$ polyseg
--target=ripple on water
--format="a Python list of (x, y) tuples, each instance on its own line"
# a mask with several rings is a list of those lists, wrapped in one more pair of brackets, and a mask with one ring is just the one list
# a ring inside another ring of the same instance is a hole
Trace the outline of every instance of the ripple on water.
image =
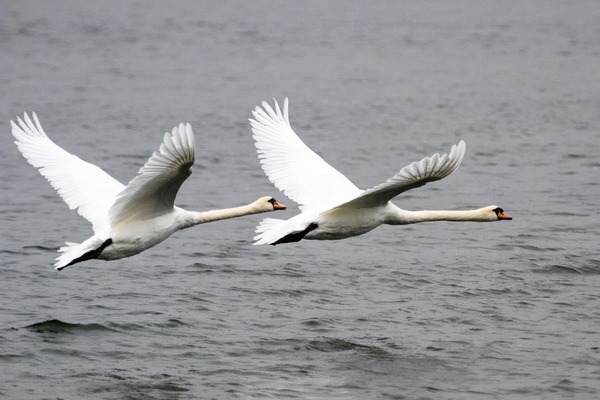
[(600, 260), (593, 258), (588, 258), (572, 257), (566, 256), (563, 263), (550, 263), (547, 265), (538, 265), (531, 270), (536, 273), (555, 274), (571, 274), (592, 275), (596, 275), (600, 274)]
[(146, 377), (130, 376), (124, 370), (122, 374), (112, 373), (108, 373), (103, 378), (96, 375), (92, 376), (96, 382), (81, 390), (83, 393), (93, 397), (98, 396), (114, 396), (118, 398), (147, 398), (145, 399), (160, 398), (164, 399), (171, 398), (179, 398), (181, 394), (189, 391), (192, 384), (185, 379), (167, 374), (154, 374)]
[(65, 333), (94, 332), (95, 331), (113, 331), (115, 330), (102, 324), (94, 323), (83, 324), (81, 323), (69, 323), (56, 319), (52, 319), (25, 326), (24, 328), (33, 332), (40, 333), (52, 333), (56, 334)]
[(326, 337), (308, 341), (305, 345), (305, 349), (312, 351), (316, 351), (328, 353), (336, 352), (355, 351), (365, 354), (380, 355), (384, 355), (389, 354), (386, 350), (380, 347), (362, 344), (338, 338), (328, 338)]

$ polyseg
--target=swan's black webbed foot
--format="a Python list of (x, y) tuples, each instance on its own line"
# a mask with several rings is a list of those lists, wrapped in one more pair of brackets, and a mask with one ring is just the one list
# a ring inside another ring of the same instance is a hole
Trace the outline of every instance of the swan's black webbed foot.
[(74, 264), (84, 261), (92, 259), (97, 259), (98, 257), (106, 247), (112, 244), (113, 242), (111, 238), (108, 238), (102, 245), (96, 249), (94, 249), (73, 260), (68, 264), (63, 267), (56, 269), (60, 271), (65, 268)]
[(273, 243), (271, 244), (274, 245), (280, 244), (282, 243), (286, 243), (297, 242), (301, 240), (310, 232), (317, 228), (318, 228), (318, 224), (314, 223), (311, 223), (307, 228), (300, 232), (292, 233), (285, 236)]

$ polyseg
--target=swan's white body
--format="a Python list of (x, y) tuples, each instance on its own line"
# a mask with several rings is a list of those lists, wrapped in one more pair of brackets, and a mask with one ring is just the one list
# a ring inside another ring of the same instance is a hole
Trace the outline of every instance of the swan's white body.
[(34, 112), (32, 121), (26, 113), (23, 119), (17, 118), (18, 124), (11, 120), (12, 132), (17, 146), (28, 162), (39, 170), (42, 175), (48, 180), (71, 209), (77, 209), (79, 214), (92, 224), (94, 235), (82, 243), (69, 243), (59, 249), (60, 254), (55, 265), (59, 270), (72, 264), (90, 259), (114, 260), (137, 254), (163, 241), (175, 232), (198, 224), (285, 208), (270, 197), (263, 197), (248, 205), (227, 209), (202, 212), (187, 211), (173, 205), (176, 195), (181, 185), (191, 173), (191, 168), (195, 160), (194, 134), (189, 124), (181, 124), (165, 135), (160, 147), (139, 171), (137, 176), (125, 186), (117, 181), (101, 169), (65, 151), (50, 140), (43, 130)]
[(406, 211), (389, 202), (392, 198), (406, 191), (446, 177), (458, 168), (464, 156), (465, 150), (464, 140), (453, 146), (449, 154), (436, 154), (404, 167), (395, 175), (383, 183), (367, 190), (359, 189), (343, 175), (306, 146), (291, 128), (288, 113), (288, 98), (283, 103), (283, 113), (276, 101), (274, 109), (264, 102), (252, 112), (255, 119), (250, 119), (255, 143), (262, 168), (271, 182), (288, 197), (299, 204), (301, 213), (287, 220), (267, 218), (257, 227), (256, 245), (281, 243), (298, 241), (302, 239), (333, 240), (364, 234), (382, 224), (400, 225), (431, 221), (472, 221), (485, 222), (511, 218), (495, 205), (468, 211)]

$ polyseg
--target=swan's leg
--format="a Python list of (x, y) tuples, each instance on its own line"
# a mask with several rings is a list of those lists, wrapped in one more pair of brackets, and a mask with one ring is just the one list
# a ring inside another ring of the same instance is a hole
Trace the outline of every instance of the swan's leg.
[(318, 224), (314, 223), (311, 223), (307, 228), (300, 232), (292, 233), (289, 234), (285, 236), (273, 243), (272, 244), (272, 245), (276, 245), (282, 243), (286, 243), (297, 242), (301, 240), (310, 232), (317, 228), (318, 228)]
[(113, 243), (112, 239), (109, 238), (99, 247), (86, 253), (79, 257), (74, 259), (66, 265), (62, 267), (58, 268), (59, 271), (67, 267), (80, 262), (92, 259), (97, 259), (105, 248)]

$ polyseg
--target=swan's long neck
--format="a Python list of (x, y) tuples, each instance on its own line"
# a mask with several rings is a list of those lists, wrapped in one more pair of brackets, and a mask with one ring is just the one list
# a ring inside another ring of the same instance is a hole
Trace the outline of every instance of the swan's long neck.
[(398, 209), (388, 218), (386, 222), (393, 225), (419, 223), (423, 222), (444, 221), (462, 221), (485, 222), (496, 220), (490, 218), (490, 215), (486, 208), (480, 208), (482, 209), (457, 211), (451, 210), (433, 210), (409, 211)]
[(181, 210), (183, 212), (182, 225), (181, 229), (191, 227), (196, 225), (233, 218), (265, 212), (268, 211), (257, 207), (255, 204), (250, 204), (242, 206), (230, 208), (213, 210), (201, 212)]

